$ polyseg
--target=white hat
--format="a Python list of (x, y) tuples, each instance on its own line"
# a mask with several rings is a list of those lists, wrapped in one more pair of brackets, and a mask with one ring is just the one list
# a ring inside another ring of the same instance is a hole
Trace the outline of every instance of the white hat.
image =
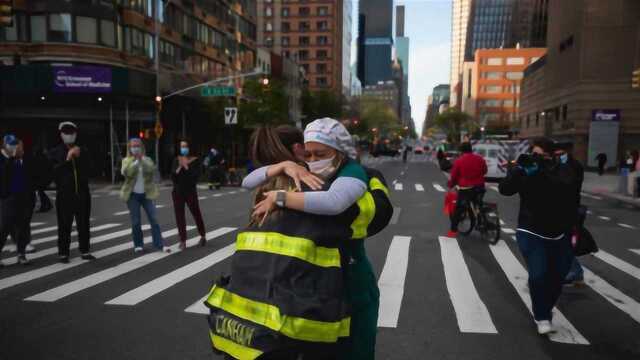
[(320, 143), (335, 149), (345, 154), (349, 157), (355, 159), (357, 156), (352, 137), (343, 124), (334, 119), (328, 118), (322, 118), (314, 121), (307, 125), (304, 132), (304, 139), (305, 143), (310, 142), (315, 142)]
[(60, 131), (65, 127), (74, 127), (72, 128), (77, 129), (77, 127), (73, 122), (67, 121), (65, 122), (61, 122), (59, 125), (58, 130)]

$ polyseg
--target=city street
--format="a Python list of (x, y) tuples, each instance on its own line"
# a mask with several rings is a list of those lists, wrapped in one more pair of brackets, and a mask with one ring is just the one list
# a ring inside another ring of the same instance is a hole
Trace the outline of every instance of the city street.
[[(591, 209), (586, 223), (602, 251), (580, 259), (585, 268), (586, 287), (566, 286), (553, 318), (559, 331), (548, 339), (537, 335), (531, 315), (525, 268), (514, 238), (519, 199), (500, 196), (494, 183), (489, 186), (485, 200), (498, 203), (503, 227), (502, 239), (495, 247), (481, 241), (478, 233), (457, 239), (445, 238), (449, 223), (442, 210), (447, 178), (426, 156), (414, 155), (404, 165), (400, 158), (367, 158), (363, 164), (380, 169), (385, 175), (396, 212), (386, 230), (367, 241), (368, 254), (378, 275), (381, 294), (377, 359), (639, 359), (640, 351), (640, 210), (586, 193), (582, 202)], [(181, 253), (177, 248), (177, 234), (169, 186), (161, 189), (158, 214), (165, 240), (173, 248), (171, 254), (150, 252), (134, 256), (130, 232), (130, 218), (116, 188), (106, 186), (93, 191), (92, 252), (98, 259), (87, 264), (74, 249), (70, 264), (57, 263), (55, 210), (33, 218), (33, 243), (37, 249), (29, 266), (16, 266), (14, 248), (7, 246), (1, 257), (6, 266), (0, 270), (0, 354), (2, 359), (177, 359), (223, 359), (212, 354), (203, 300), (214, 278), (228, 271), (236, 232), (247, 224), (252, 193), (234, 187), (212, 192), (202, 185), (199, 191), (209, 241), (206, 247), (197, 247), (199, 237), (193, 226), (189, 228), (189, 248)], [(150, 229), (145, 227), (146, 246), (151, 247)]]

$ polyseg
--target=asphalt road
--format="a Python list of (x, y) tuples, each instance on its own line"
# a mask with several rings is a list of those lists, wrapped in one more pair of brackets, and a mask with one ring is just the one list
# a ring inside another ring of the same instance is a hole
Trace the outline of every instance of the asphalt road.
[[(442, 211), (446, 177), (425, 156), (415, 156), (406, 164), (394, 159), (368, 159), (365, 164), (381, 169), (389, 182), (396, 213), (390, 226), (381, 233), (367, 241), (367, 251), (379, 278), (381, 301), (377, 353), (377, 359), (639, 359), (640, 355), (640, 220), (639, 210), (592, 195), (583, 199), (591, 212), (586, 223), (602, 249), (597, 255), (580, 258), (586, 269), (587, 286), (583, 288), (566, 287), (554, 316), (559, 333), (550, 338), (537, 336), (527, 304), (528, 296), (522, 258), (512, 237), (516, 226), (518, 199), (502, 197), (490, 187), (485, 199), (498, 203), (504, 230), (501, 241), (495, 247), (482, 242), (478, 235), (456, 239), (444, 238), (449, 224)], [(114, 189), (104, 188), (93, 192), (92, 252), (100, 259), (89, 263), (74, 258), (69, 265), (58, 265), (56, 260), (55, 213), (37, 214), (33, 221), (35, 252), (30, 266), (12, 265), (16, 255), (8, 250), (2, 253), (3, 262), (8, 265), (0, 270), (0, 359), (219, 359), (211, 353), (204, 308), (200, 304), (213, 279), (228, 270), (236, 230), (247, 224), (251, 193), (228, 188), (218, 191), (200, 190), (201, 204), (210, 240), (205, 248), (195, 246), (198, 236), (194, 228), (188, 232), (194, 246), (181, 253), (134, 255), (131, 246), (129, 219), (125, 206)], [(160, 223), (168, 244), (176, 245), (177, 237), (169, 189), (163, 189), (157, 203), (165, 206), (158, 209)]]

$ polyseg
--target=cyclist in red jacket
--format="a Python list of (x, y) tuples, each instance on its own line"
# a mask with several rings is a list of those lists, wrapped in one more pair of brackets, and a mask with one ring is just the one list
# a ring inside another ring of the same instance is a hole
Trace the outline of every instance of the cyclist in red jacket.
[(487, 172), (487, 166), (484, 158), (472, 152), (472, 146), (468, 141), (461, 144), (460, 149), (462, 156), (456, 160), (451, 171), (451, 175), (448, 184), (449, 188), (458, 187), (458, 194), (456, 210), (451, 218), (451, 229), (446, 236), (456, 238), (457, 234), (459, 221), (466, 208), (469, 201), (479, 202), (482, 196), (485, 192), (485, 176)]

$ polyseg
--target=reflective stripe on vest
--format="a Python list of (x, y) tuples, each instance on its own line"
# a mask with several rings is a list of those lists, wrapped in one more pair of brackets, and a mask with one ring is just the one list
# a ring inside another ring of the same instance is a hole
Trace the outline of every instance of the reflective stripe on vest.
[(219, 350), (224, 352), (232, 356), (237, 359), (252, 360), (257, 358), (264, 353), (259, 350), (250, 348), (236, 343), (222, 337), (216, 335), (210, 330), (210, 338), (214, 347)]
[(280, 333), (290, 338), (303, 341), (330, 343), (336, 342), (339, 337), (345, 337), (349, 336), (350, 323), (350, 318), (348, 317), (336, 322), (325, 322), (297, 317), (282, 315), (277, 307), (272, 305), (248, 299), (230, 292), (223, 288), (214, 286), (206, 302), (211, 306), (218, 308), (235, 316), (252, 322)]
[(274, 232), (243, 232), (238, 235), (236, 243), (236, 250), (253, 251), (266, 252), (279, 255), (294, 257), (320, 267), (341, 267), (340, 251), (336, 248), (319, 247), (311, 240), (299, 237), (293, 237)]
[(355, 221), (351, 224), (352, 234), (352, 239), (363, 239), (367, 237), (367, 229), (369, 225), (373, 219), (375, 215), (375, 203), (372, 194), (368, 191), (357, 201), (357, 205), (359, 209), (359, 214)]
[(377, 178), (373, 177), (375, 178), (371, 178), (369, 185), (370, 189), (370, 191), (380, 190), (384, 192), (388, 197), (389, 195), (389, 191), (387, 187)]

